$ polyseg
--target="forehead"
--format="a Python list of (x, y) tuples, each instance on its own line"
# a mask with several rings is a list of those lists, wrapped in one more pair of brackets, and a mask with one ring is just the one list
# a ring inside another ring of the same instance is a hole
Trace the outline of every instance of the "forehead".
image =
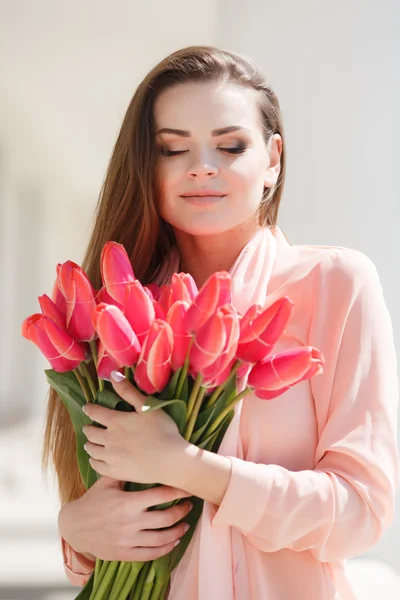
[(172, 86), (163, 91), (157, 98), (154, 104), (154, 117), (157, 128), (170, 127), (194, 130), (199, 127), (203, 126), (210, 130), (231, 125), (238, 125), (253, 129), (259, 129), (261, 126), (257, 95), (255, 90), (227, 82), (190, 83), (192, 82)]

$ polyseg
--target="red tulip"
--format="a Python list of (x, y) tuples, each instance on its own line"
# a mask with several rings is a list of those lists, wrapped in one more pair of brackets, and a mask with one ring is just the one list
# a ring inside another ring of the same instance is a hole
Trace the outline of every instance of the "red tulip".
[(271, 352), (274, 346), (285, 330), (294, 308), (294, 305), (288, 297), (282, 297), (266, 309), (256, 305), (251, 306), (240, 322), (240, 338), (237, 353), (237, 358), (244, 362), (254, 363), (264, 360)]
[(24, 320), (22, 327), (22, 335), (35, 344), (49, 361), (53, 369), (58, 372), (66, 372), (77, 368), (80, 363), (85, 360), (86, 354), (81, 344), (77, 342), (49, 316), (42, 314), (34, 314)]
[(158, 285), (154, 283), (151, 283), (144, 286), (145, 291), (150, 295), (151, 299), (153, 299), (158, 300), (160, 292), (160, 289)]
[[(59, 286), (58, 276), (57, 276), (54, 283), (51, 298), (54, 303), (63, 315), (65, 316), (67, 311), (66, 301), (64, 295), (63, 295)], [(59, 266), (57, 266), (57, 273), (59, 269)]]
[(248, 385), (255, 389), (255, 395), (261, 398), (268, 399), (275, 397), (279, 395), (294, 385), (304, 380), (309, 379), (322, 372), (324, 363), (324, 358), (321, 352), (316, 348), (308, 346), (292, 349), (275, 355), (254, 365), (248, 377)]
[(93, 324), (108, 354), (120, 365), (127, 366), (131, 366), (135, 364), (140, 352), (141, 347), (136, 335), (127, 319), (118, 307), (104, 303), (100, 303), (95, 309), (92, 314)]
[(118, 364), (109, 354), (105, 348), (104, 344), (99, 339), (98, 354), (98, 358), (97, 373), (99, 378), (104, 379), (111, 381), (111, 372), (114, 370), (119, 370), (122, 365)]
[(174, 302), (174, 297), (172, 287), (167, 285), (162, 285), (160, 291), (158, 302), (159, 305), (166, 315), (167, 315), (171, 307)]
[(116, 306), (122, 310), (123, 306), (123, 304), (121, 304), (111, 296), (110, 295), (107, 291), (106, 287), (102, 287), (97, 293), (95, 298), (97, 304), (101, 303), (101, 302), (109, 304)]
[[(229, 375), (234, 363), (235, 363), (240, 332), (239, 319), (238, 315), (234, 308), (230, 304), (222, 306), (218, 309), (216, 314), (221, 313), (225, 331), (225, 341), (224, 346), (219, 356), (209, 366), (202, 370), (203, 377), (205, 383), (212, 382), (218, 385), (224, 381)], [(205, 329), (212, 320), (212, 318), (203, 326)]]
[[(189, 360), (190, 366), (190, 373), (195, 377), (199, 372), (203, 372), (208, 366), (214, 363), (224, 350), (226, 344), (227, 336), (226, 327), (224, 321), (224, 310), (218, 309), (207, 321), (203, 326), (198, 329), (192, 346), (190, 352)], [(185, 318), (183, 322), (185, 332), (186, 330), (185, 326)]]
[(38, 298), (40, 306), (43, 314), (45, 314), (51, 318), (62, 328), (65, 329), (66, 325), (66, 317), (51, 299), (45, 294)]
[(167, 321), (170, 325), (173, 331), (174, 339), (173, 348), (171, 358), (171, 366), (174, 372), (175, 371), (182, 367), (185, 361), (190, 341), (192, 336), (186, 332), (183, 322), (186, 313), (189, 307), (189, 303), (182, 301), (176, 301), (171, 307), (167, 316)]
[(127, 283), (135, 280), (133, 269), (126, 251), (123, 245), (113, 241), (105, 243), (102, 251), (100, 261), (101, 274), (103, 282), (106, 287), (109, 294), (122, 305), (124, 300), (125, 287)]
[(157, 319), (152, 324), (143, 346), (135, 369), (134, 376), (135, 381), (141, 390), (147, 394), (153, 394), (156, 392), (161, 392), (166, 386), (169, 381), (171, 373), (171, 357), (174, 338), (171, 326), (165, 321)]
[(136, 335), (141, 345), (142, 345), (155, 318), (155, 311), (152, 300), (150, 298), (139, 281), (135, 280), (126, 284), (123, 311), (124, 315), (128, 320)]
[(202, 287), (187, 312), (185, 319), (185, 326), (188, 332), (195, 332), (206, 323), (206, 322), (216, 311), (221, 306), (231, 302), (231, 278), (228, 272), (223, 271), (212, 274)]
[(171, 281), (171, 286), (173, 293), (174, 302), (181, 300), (189, 303), (189, 304), (193, 302), (198, 293), (197, 286), (192, 276), (188, 273), (173, 273)]
[(76, 341), (89, 341), (93, 340), (96, 334), (92, 324), (91, 316), (92, 312), (96, 305), (95, 296), (96, 293), (91, 284), (87, 276), (81, 267), (72, 261), (67, 261), (57, 266), (57, 270), (59, 287), (66, 300), (66, 327), (68, 332)]

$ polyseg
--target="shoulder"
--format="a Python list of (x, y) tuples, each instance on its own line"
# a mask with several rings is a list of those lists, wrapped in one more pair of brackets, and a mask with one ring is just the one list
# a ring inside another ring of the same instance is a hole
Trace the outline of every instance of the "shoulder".
[(380, 287), (380, 281), (376, 266), (370, 257), (361, 251), (345, 247), (337, 246), (316, 246), (305, 245), (296, 247), (299, 253), (306, 261), (309, 260), (313, 263), (316, 281), (321, 285), (330, 285), (338, 286), (338, 291), (346, 289), (359, 289), (373, 287)]

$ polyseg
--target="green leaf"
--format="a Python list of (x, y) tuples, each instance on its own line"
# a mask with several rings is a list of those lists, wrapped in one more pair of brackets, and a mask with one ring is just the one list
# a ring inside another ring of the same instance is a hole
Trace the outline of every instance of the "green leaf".
[[(209, 450), (217, 453), (219, 446), (234, 415), (234, 410), (230, 411), (219, 425), (216, 430), (209, 435), (205, 434), (205, 439), (201, 443), (197, 444), (200, 448)], [(214, 450), (217, 440), (219, 440), (218, 446), (216, 450)]]
[(76, 440), (76, 452), (77, 460), (82, 479), (86, 489), (88, 489), (97, 481), (100, 476), (91, 466), (89, 462), (89, 456), (82, 446), (88, 441), (82, 430), (83, 425), (91, 424), (90, 418), (83, 413), (82, 408), (86, 403), (82, 390), (73, 372), (59, 373), (51, 369), (45, 371), (48, 383), (54, 388), (61, 399), (68, 412), (74, 428)]
[(212, 452), (217, 453), (224, 437), (228, 428), (230, 424), (233, 419), (235, 412), (234, 408), (227, 416), (225, 420), (222, 423), (222, 425), (218, 431), (219, 431), (219, 433), (212, 447)]
[(160, 399), (169, 400), (174, 398), (175, 396), (175, 392), (180, 374), (182, 370), (182, 368), (181, 368), (174, 372), (174, 373), (169, 382), (162, 392), (159, 394)]
[(99, 393), (96, 399), (98, 404), (107, 408), (121, 411), (126, 412), (134, 412), (134, 407), (126, 401), (113, 391), (105, 389)]
[(175, 547), (169, 555), (170, 558), (170, 564), (169, 569), (171, 573), (179, 563), (185, 552), (194, 534), (195, 530), (203, 509), (204, 500), (194, 496), (189, 499), (194, 505), (192, 510), (184, 517), (184, 521), (188, 523), (190, 526), (189, 530), (181, 537), (181, 541), (176, 548)]

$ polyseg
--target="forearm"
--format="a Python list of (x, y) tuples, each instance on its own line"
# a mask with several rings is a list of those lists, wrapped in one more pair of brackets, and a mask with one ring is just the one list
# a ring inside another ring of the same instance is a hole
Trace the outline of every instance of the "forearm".
[(165, 471), (165, 479), (164, 484), (179, 488), (189, 492), (194, 496), (201, 498), (216, 505), (220, 505), (228, 487), (231, 473), (231, 463), (229, 458), (199, 448), (192, 444), (185, 442), (168, 456), (168, 465)]

